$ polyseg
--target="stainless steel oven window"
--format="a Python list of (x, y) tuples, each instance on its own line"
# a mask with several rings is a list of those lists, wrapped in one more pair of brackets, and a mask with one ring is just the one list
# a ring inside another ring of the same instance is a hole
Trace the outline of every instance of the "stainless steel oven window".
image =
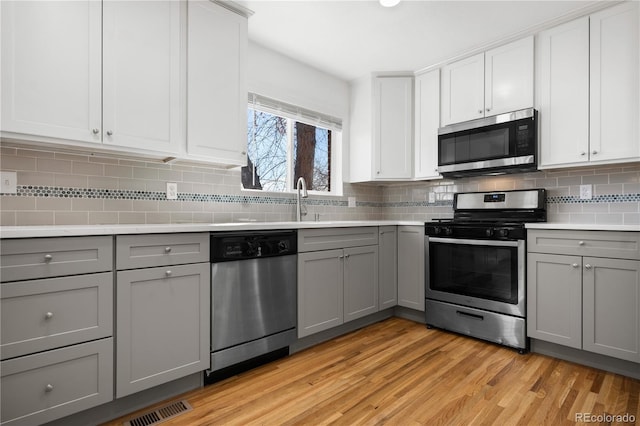
[(524, 240), (512, 241), (475, 240), (448, 238), (425, 237), (425, 250), (427, 254), (425, 294), (427, 298), (524, 317), (525, 309), (525, 260)]

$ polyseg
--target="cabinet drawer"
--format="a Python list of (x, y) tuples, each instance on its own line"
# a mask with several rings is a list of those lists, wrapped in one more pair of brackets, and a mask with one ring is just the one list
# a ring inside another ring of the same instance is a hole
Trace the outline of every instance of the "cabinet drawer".
[(4, 361), (0, 362), (1, 378), (1, 425), (29, 425), (40, 424), (56, 419), (111, 401), (113, 394), (113, 344), (111, 338), (100, 340)]
[(112, 236), (96, 236), (91, 237), (36, 238), (30, 239), (13, 239), (0, 241), (0, 273), (2, 282), (30, 279), (100, 272), (112, 270)]
[(117, 237), (116, 264), (118, 270), (160, 266), (204, 262), (209, 262), (209, 233), (182, 233), (180, 234), (127, 235)]
[(355, 227), (353, 228), (335, 228), (307, 229), (298, 231), (298, 252), (304, 252), (337, 249), (342, 248), (373, 245), (378, 245), (378, 227)]
[(581, 231), (529, 230), (527, 234), (527, 246), (529, 252), (588, 256), (640, 260), (640, 233), (636, 232)]
[(0, 359), (6, 359), (109, 336), (112, 334), (113, 300), (113, 274), (109, 272), (96, 274), (9, 283), (1, 284), (0, 289), (1, 328), (0, 335)]

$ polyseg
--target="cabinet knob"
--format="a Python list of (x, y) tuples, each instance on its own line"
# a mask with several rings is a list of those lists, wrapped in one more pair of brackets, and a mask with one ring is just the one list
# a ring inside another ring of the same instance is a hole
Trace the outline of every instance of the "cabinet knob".
[(48, 263), (49, 261), (50, 263), (53, 258), (54, 257), (50, 254), (46, 254), (44, 257), (44, 261)]
[(592, 153), (594, 155), (595, 155), (599, 152), (597, 150), (593, 150)]
[(52, 312), (47, 312), (45, 315), (45, 319), (48, 320), (50, 320), (54, 316)]
[(579, 241), (578, 244), (580, 246), (584, 246), (585, 244), (585, 242), (583, 241)]
[(580, 154), (581, 156), (585, 156), (586, 154), (585, 150), (584, 152), (583, 150)]
[(99, 129), (95, 128), (93, 130), (92, 128), (92, 132), (95, 136), (96, 135), (99, 133)]
[(490, 112), (491, 110), (492, 109), (488, 108), (487, 107), (486, 112)]
[(107, 136), (111, 136), (113, 135), (113, 131), (109, 130), (106, 132)]
[(578, 268), (580, 265), (576, 263), (573, 263), (572, 266), (574, 268)]
[(168, 277), (172, 275), (172, 271), (171, 270), (167, 270), (165, 273), (166, 276)]
[(339, 255), (338, 258), (338, 259), (342, 259), (345, 257), (343, 255)]
[(170, 253), (172, 249), (171, 247), (165, 247), (165, 253)]
[(349, 254), (346, 254), (344, 257), (348, 259), (350, 256)]
[(45, 392), (50, 392), (54, 390), (54, 386), (51, 384), (47, 384), (45, 387)]
[(593, 266), (589, 264), (585, 264), (585, 268), (587, 269), (591, 269), (592, 267)]
[(482, 108), (481, 110), (480, 108), (478, 111), (479, 114), (482, 114), (483, 112)]
[(246, 151), (242, 151), (241, 154), (242, 155), (246, 155)]

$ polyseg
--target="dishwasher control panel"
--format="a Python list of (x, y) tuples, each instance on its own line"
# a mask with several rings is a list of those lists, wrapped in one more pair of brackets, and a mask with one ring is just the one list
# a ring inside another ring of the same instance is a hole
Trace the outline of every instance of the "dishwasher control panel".
[(289, 255), (297, 254), (297, 231), (293, 230), (284, 230), (280, 231), (240, 232), (218, 233), (211, 233), (211, 262), (219, 262)]

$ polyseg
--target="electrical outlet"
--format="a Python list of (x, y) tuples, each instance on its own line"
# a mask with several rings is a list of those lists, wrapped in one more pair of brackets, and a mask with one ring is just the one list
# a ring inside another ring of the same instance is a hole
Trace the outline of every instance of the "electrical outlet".
[(355, 208), (356, 206), (356, 197), (348, 197), (348, 207), (351, 208)]
[(177, 183), (173, 182), (167, 182), (166, 187), (166, 198), (169, 200), (176, 200), (177, 198), (178, 193), (177, 188)]
[(17, 194), (17, 172), (0, 172), (0, 193), (5, 194)]
[(583, 199), (588, 200), (592, 199), (592, 187), (591, 183), (586, 185), (580, 185), (580, 199)]
[(436, 202), (436, 193), (434, 192), (429, 192), (428, 195), (428, 203), (433, 204)]

